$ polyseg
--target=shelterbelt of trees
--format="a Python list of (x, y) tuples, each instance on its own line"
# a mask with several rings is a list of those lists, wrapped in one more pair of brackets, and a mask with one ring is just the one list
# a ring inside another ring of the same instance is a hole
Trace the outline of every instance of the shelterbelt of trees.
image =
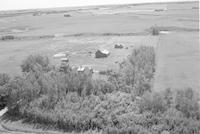
[(50, 64), (48, 57), (37, 55), (32, 55), (26, 58), (21, 65), (22, 75), (11, 78), (6, 74), (0, 74), (0, 84), (1, 100), (3, 97), (5, 101), (1, 101), (1, 106), (7, 106), (8, 108), (7, 117), (18, 117), (28, 123), (39, 124), (43, 127), (47, 125), (60, 130), (70, 132), (100, 133), (111, 134), (158, 134), (162, 133), (169, 134), (200, 134), (200, 115), (199, 96), (191, 88), (187, 87), (184, 89), (177, 90), (169, 88), (161, 92), (154, 92), (152, 88), (155, 69), (155, 52), (153, 47), (142, 46), (133, 50), (132, 54), (124, 61), (120, 65), (119, 72), (107, 71), (107, 80), (103, 80), (93, 79), (91, 72), (78, 72), (70, 67), (70, 65), (62, 66), (62, 70)]

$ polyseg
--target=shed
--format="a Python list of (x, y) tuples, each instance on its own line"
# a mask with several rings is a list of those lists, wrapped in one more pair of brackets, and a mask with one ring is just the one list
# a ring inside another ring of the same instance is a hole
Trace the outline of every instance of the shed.
[(123, 47), (123, 45), (119, 44), (115, 44), (114, 48), (122, 49)]
[(64, 14), (64, 17), (71, 17), (71, 15), (69, 14)]
[(53, 54), (53, 58), (62, 58), (66, 57), (66, 53), (58, 53), (54, 55)]
[(61, 62), (65, 62), (68, 63), (69, 61), (69, 59), (67, 58), (61, 58)]
[(95, 53), (95, 58), (104, 58), (109, 56), (110, 54), (111, 53), (107, 50), (97, 50)]

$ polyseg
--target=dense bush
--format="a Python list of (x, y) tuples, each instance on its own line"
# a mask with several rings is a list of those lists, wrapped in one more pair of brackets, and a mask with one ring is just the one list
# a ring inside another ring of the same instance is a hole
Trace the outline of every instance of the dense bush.
[(141, 102), (140, 103), (140, 108), (142, 112), (147, 111), (151, 111), (153, 113), (163, 112), (167, 109), (165, 101), (163, 97), (158, 93), (150, 93), (148, 92), (144, 94)]
[(22, 72), (26, 72), (35, 71), (41, 70), (45, 71), (49, 70), (49, 61), (48, 57), (39, 55), (31, 55), (27, 57), (23, 62), (21, 66)]
[(153, 36), (155, 36), (159, 35), (160, 29), (160, 28), (156, 26), (152, 26), (154, 27), (150, 27), (152, 28), (150, 29)]
[(3, 73), (4, 74), (0, 74), (0, 110), (4, 108), (5, 107), (7, 103), (8, 95), (7, 84), (9, 83), (10, 79), (10, 78), (7, 74)]
[(190, 88), (178, 90), (173, 90), (167, 89), (166, 91), (158, 93), (153, 92), (151, 86), (155, 69), (155, 53), (153, 47), (140, 47), (133, 51), (132, 55), (128, 59), (121, 63), (119, 72), (110, 71), (107, 73), (108, 77), (108, 81), (92, 79), (92, 74), (87, 68), (84, 72), (79, 72), (75, 69), (71, 68), (68, 64), (64, 65), (60, 68), (53, 67), (49, 64), (49, 60), (42, 56), (30, 56), (22, 63), (22, 71), (25, 72), (22, 76), (16, 77), (10, 80), (5, 74), (0, 79), (2, 89), (8, 93), (8, 100), (7, 104), (9, 111), (9, 115), (21, 116), (25, 121), (44, 125), (48, 124), (55, 128), (61, 129), (67, 131), (83, 131), (100, 130), (107, 134), (115, 133), (144, 134), (150, 134), (148, 133), (159, 134), (165, 131), (169, 132), (173, 134), (177, 133), (184, 134), (197, 134), (200, 130), (200, 112), (198, 95)]
[(199, 95), (190, 88), (186, 88), (186, 89), (182, 91), (182, 90), (177, 91), (175, 101), (175, 106), (177, 110), (181, 111), (184, 115), (185, 117), (190, 118), (198, 119), (199, 121), (200, 117), (200, 116), (199, 97), (198, 99)]
[(7, 74), (3, 73), (4, 74), (0, 74), (0, 86), (3, 86), (9, 82), (10, 78)]
[[(161, 93), (150, 93), (144, 94), (142, 98), (139, 102), (140, 113), (134, 113), (136, 112), (126, 114), (119, 116), (117, 116), (119, 123), (119, 124), (123, 124), (123, 129), (122, 129), (118, 127), (114, 127), (108, 128), (110, 129), (106, 131), (107, 134), (114, 133), (140, 133), (141, 130), (145, 132), (141, 132), (141, 133), (145, 133), (150, 134), (148, 133), (159, 134), (165, 131), (171, 134), (199, 134), (200, 132), (200, 118), (199, 120), (200, 109), (199, 111), (200, 106), (196, 104), (200, 101), (199, 100), (198, 96), (194, 96), (195, 92), (190, 88), (186, 89), (176, 90), (172, 91), (168, 89), (165, 92)], [(132, 128), (131, 132), (127, 129), (130, 127)]]
[(8, 40), (14, 40), (16, 38), (12, 35), (4, 35), (6, 36), (2, 36), (0, 39), (1, 40), (5, 41)]
[(162, 116), (162, 122), (161, 122), (163, 125), (163, 130), (166, 130), (170, 131), (171, 134), (199, 134), (200, 130), (200, 120), (189, 118), (188, 118), (183, 115), (185, 114), (180, 111), (174, 108), (171, 108), (166, 111), (165, 112)]
[(126, 60), (120, 64), (120, 68), (119, 73), (115, 73), (115, 72), (110, 74), (109, 81), (115, 85), (118, 89), (123, 90), (126, 92), (131, 93), (129, 92), (134, 93), (135, 96), (140, 96), (144, 94), (144, 92), (149, 91), (151, 91), (153, 76), (153, 75), (155, 71), (155, 54), (154, 49), (153, 47), (149, 47), (143, 46), (133, 50), (132, 54)]
[(107, 69), (109, 70), (105, 70), (99, 71), (99, 74), (104, 75), (108, 75), (113, 72), (112, 71), (111, 69)]
[(36, 122), (41, 124), (45, 124), (52, 125), (55, 127), (68, 131), (77, 130), (77, 131), (93, 129), (102, 129), (108, 126), (112, 127), (116, 126), (118, 122), (116, 118), (119, 114), (120, 115), (127, 113), (131, 111), (136, 111), (138, 107), (136, 107), (131, 99), (131, 96), (125, 93), (118, 92), (114, 94), (107, 94), (103, 96), (90, 95), (85, 97), (81, 97), (76, 93), (70, 93), (62, 97), (57, 101), (56, 96), (52, 96), (42, 95), (39, 99), (32, 101), (29, 105), (21, 114), (29, 121)]

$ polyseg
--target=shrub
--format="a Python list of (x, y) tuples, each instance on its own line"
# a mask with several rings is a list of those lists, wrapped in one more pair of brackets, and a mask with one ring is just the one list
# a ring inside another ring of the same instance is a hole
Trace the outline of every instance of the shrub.
[(141, 47), (134, 50), (131, 56), (120, 65), (120, 72), (109, 72), (109, 76), (108, 81), (100, 80), (94, 80), (90, 71), (79, 72), (68, 65), (62, 66), (62, 69), (50, 67), (48, 59), (41, 56), (31, 56), (25, 60), (22, 65), (22, 69), (25, 73), (21, 76), (9, 80), (6, 75), (2, 75), (0, 81), (3, 88), (8, 94), (8, 102), (7, 102), (9, 113), (15, 116), (19, 116), (29, 122), (43, 124), (43, 125), (47, 124), (53, 127), (67, 131), (72, 131), (105, 130), (105, 133), (121, 133), (144, 134), (153, 133), (158, 134), (164, 131), (168, 131), (173, 134), (178, 133), (189, 133), (194, 134), (200, 132), (200, 111), (198, 103), (199, 99), (194, 91), (190, 88), (176, 91), (176, 90), (167, 89), (166, 91), (158, 93), (152, 91), (151, 87), (153, 76), (155, 69), (155, 55), (153, 47)]
[(196, 94), (191, 88), (187, 88), (184, 90), (179, 90), (176, 92), (175, 105), (176, 109), (180, 111), (188, 118), (200, 119), (200, 107), (198, 102), (199, 102), (198, 94)]
[(154, 113), (163, 112), (167, 109), (166, 105), (163, 98), (162, 97), (159, 93), (150, 93), (148, 92), (144, 94), (142, 98), (142, 101), (140, 102), (140, 106), (139, 106), (142, 112), (146, 111), (150, 111)]
[(96, 95), (104, 93), (102, 94), (111, 93), (112, 93), (112, 92), (117, 90), (117, 86), (116, 88), (115, 85), (109, 82), (102, 80), (93, 80), (93, 94), (97, 94)]
[[(164, 98), (165, 99), (164, 101), (169, 102), (170, 102), (168, 106), (171, 106), (166, 109), (166, 110), (162, 115), (162, 122), (165, 127), (166, 130), (170, 131), (170, 133), (174, 134), (178, 133), (189, 134), (196, 134), (200, 132), (200, 111), (198, 103), (199, 99), (198, 97), (199, 97), (195, 92), (195, 91), (190, 88), (184, 88), (186, 89), (182, 89), (176, 90), (172, 92), (168, 89), (167, 93), (166, 92), (165, 91)], [(167, 101), (166, 101), (166, 97), (167, 99)], [(168, 96), (167, 98), (166, 95), (167, 94), (167, 97)]]
[(152, 47), (143, 46), (133, 50), (133, 52), (125, 61), (120, 64), (120, 71), (117, 73), (114, 72), (110, 74), (109, 81), (115, 85), (119, 90), (123, 90), (130, 93), (130, 92), (134, 93), (135, 96), (141, 96), (147, 91), (151, 91), (153, 75), (155, 70), (155, 55), (154, 48)]
[(174, 115), (169, 112), (169, 110), (163, 115), (162, 120), (162, 122), (164, 126), (164, 129), (170, 131), (171, 134), (175, 134), (179, 133), (186, 134), (198, 134), (200, 131), (200, 121), (198, 120), (193, 119), (191, 118), (187, 118), (183, 117), (182, 113), (178, 111), (174, 110), (177, 112)]
[(21, 66), (22, 72), (28, 72), (33, 71), (33, 72), (41, 70), (43, 71), (45, 71), (43, 70), (48, 71), (50, 67), (49, 66), (49, 61), (48, 57), (39, 55), (31, 55), (27, 57), (23, 62)]
[(71, 17), (71, 15), (69, 14), (64, 14), (64, 17)]
[(157, 26), (153, 26), (152, 28), (151, 26), (151, 32), (153, 36), (155, 36), (159, 35), (160, 30)]
[[(120, 118), (118, 116), (126, 115), (130, 112), (139, 112), (137, 104), (133, 102), (133, 96), (130, 94), (119, 92), (124, 91), (129, 93), (136, 89), (138, 85), (136, 84), (135, 80), (145, 78), (145, 80), (137, 80), (141, 83), (150, 83), (150, 81), (154, 66), (154, 57), (152, 48), (142, 47), (134, 51), (132, 55), (121, 68), (119, 73), (109, 71), (110, 78), (108, 82), (103, 80), (93, 80), (91, 73), (87, 71), (79, 72), (68, 65), (62, 66), (62, 69), (51, 68), (49, 64), (48, 58), (40, 55), (30, 56), (25, 60), (21, 66), (23, 72), (27, 72), (23, 76), (17, 77), (10, 81), (8, 85), (9, 93), (9, 101), (8, 103), (9, 111), (26, 117), (34, 122), (43, 123), (57, 124), (56, 127), (69, 130), (85, 130), (98, 128), (101, 129), (107, 126), (122, 128), (125, 126), (130, 126), (130, 124), (125, 122), (119, 123)], [(127, 70), (131, 70), (137, 76), (129, 76), (133, 81), (126, 80)], [(142, 72), (146, 70), (146, 74)], [(137, 72), (140, 67), (139, 73)]]
[(149, 134), (151, 133), (147, 130), (143, 128), (137, 126), (134, 126), (130, 127), (122, 129), (113, 128), (111, 127), (112, 128), (108, 128), (105, 130), (105, 134)]
[(0, 74), (0, 86), (3, 86), (9, 82), (10, 78), (8, 75), (9, 74), (1, 73)]
[(8, 40), (12, 40), (16, 38), (12, 35), (4, 35), (6, 36), (3, 36), (2, 35), (1, 40), (5, 41)]
[(7, 74), (3, 73), (4, 74), (0, 74), (0, 110), (4, 108), (7, 104), (8, 97), (8, 93), (7, 84), (9, 83), (10, 79), (10, 78)]
[(112, 71), (111, 69), (107, 69), (109, 70), (99, 71), (99, 74), (104, 75), (108, 75), (113, 72)]

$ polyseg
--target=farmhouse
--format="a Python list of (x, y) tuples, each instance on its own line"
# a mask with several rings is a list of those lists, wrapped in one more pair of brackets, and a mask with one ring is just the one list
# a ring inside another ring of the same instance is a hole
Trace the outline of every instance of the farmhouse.
[(86, 67), (79, 66), (77, 69), (78, 72), (84, 72), (85, 68)]
[(110, 54), (111, 53), (107, 50), (97, 50), (95, 54), (95, 57), (98, 58), (104, 58), (109, 56)]
[(68, 63), (69, 61), (69, 59), (67, 58), (61, 58), (61, 62), (63, 62)]

